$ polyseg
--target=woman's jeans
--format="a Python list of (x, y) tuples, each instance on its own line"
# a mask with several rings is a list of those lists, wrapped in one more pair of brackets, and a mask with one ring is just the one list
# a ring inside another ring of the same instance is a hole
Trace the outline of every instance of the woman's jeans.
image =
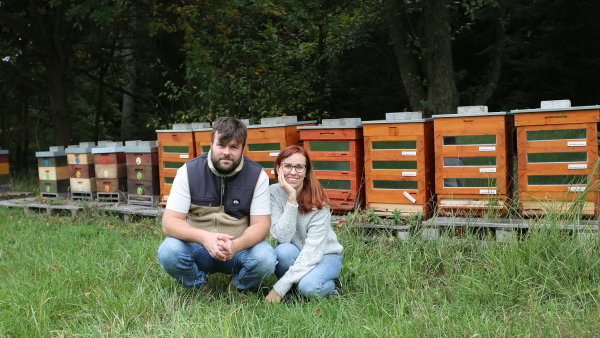
[[(341, 270), (342, 262), (341, 254), (328, 254), (323, 256), (320, 262), (298, 282), (297, 288), (300, 294), (307, 297), (324, 296), (331, 293), (335, 290), (335, 284), (333, 280), (338, 277)], [(288, 243), (281, 243), (275, 249), (278, 262), (275, 271), (277, 277), (281, 278), (294, 263), (301, 251), (295, 245)]]
[(160, 246), (157, 253), (159, 263), (167, 273), (184, 286), (203, 289), (207, 281), (205, 275), (219, 272), (232, 275), (232, 283), (236, 288), (243, 290), (256, 287), (265, 279), (272, 274), (277, 263), (275, 254), (271, 245), (265, 241), (261, 241), (251, 248), (237, 252), (232, 259), (225, 261), (220, 261), (213, 258), (201, 244), (183, 241), (172, 237), (167, 237)]

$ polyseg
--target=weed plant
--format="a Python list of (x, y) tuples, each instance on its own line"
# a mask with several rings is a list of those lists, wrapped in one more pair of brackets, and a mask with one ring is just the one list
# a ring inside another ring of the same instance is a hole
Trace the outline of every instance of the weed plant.
[(119, 218), (89, 210), (76, 217), (55, 216), (49, 217), (42, 213), (23, 214), (22, 210), (0, 208), (0, 336), (195, 336), (521, 336), (596, 336), (600, 330), (600, 265), (598, 236), (584, 242), (550, 224), (530, 230), (525, 237), (501, 243), (469, 235), (459, 238), (443, 236), (435, 240), (423, 240), (417, 235), (406, 241), (398, 241), (392, 233), (358, 229), (348, 222), (335, 230), (345, 248), (341, 277), (344, 287), (342, 295), (312, 300), (289, 297), (281, 304), (264, 304), (264, 295), (275, 280), (272, 276), (258, 292), (233, 296), (224, 291), (224, 275), (210, 275), (213, 291), (196, 292), (179, 287), (159, 266), (156, 260), (156, 250), (163, 237), (158, 222), (153, 219), (142, 219), (135, 223), (125, 223)]

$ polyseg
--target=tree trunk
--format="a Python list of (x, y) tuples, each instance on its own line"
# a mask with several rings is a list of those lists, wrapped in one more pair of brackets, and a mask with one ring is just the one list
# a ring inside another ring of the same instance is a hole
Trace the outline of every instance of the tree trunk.
[[(132, 19), (130, 25), (130, 29), (126, 32), (126, 36), (124, 40), (123, 51), (127, 79), (127, 83), (123, 88), (125, 92), (123, 93), (121, 117), (121, 140), (125, 141), (131, 137), (132, 133), (131, 133), (133, 125), (132, 122), (132, 117), (135, 112), (135, 100), (134, 96), (136, 92), (136, 79), (137, 75), (136, 68), (136, 64), (134, 58), (134, 47), (133, 42), (134, 38), (133, 33), (135, 29), (135, 15), (131, 15)], [(135, 7), (133, 7), (129, 10), (133, 13), (135, 12)]]
[(68, 146), (72, 138), (71, 121), (69, 117), (67, 99), (67, 94), (65, 80), (62, 72), (56, 68), (50, 68), (46, 71), (48, 72), (50, 105), (54, 116), (54, 125), (56, 145), (63, 146)]
[(426, 47), (425, 56), (428, 90), (428, 113), (445, 114), (456, 112), (456, 108), (459, 101), (459, 95), (455, 80), (453, 63), (450, 21), (450, 0), (424, 0), (423, 8), (424, 12), (425, 46)]
[(423, 78), (417, 57), (413, 51), (413, 49), (409, 42), (409, 31), (404, 19), (407, 15), (401, 0), (384, 0), (384, 18), (387, 25), (391, 41), (393, 45), (403, 85), (412, 110), (417, 111), (422, 109), (422, 104), (425, 99), (425, 93), (423, 85)]

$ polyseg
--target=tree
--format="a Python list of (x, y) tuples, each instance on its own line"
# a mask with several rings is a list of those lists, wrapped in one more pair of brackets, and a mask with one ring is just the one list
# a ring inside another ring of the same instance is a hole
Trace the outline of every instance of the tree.
[[(461, 2), (457, 3), (449, 0), (384, 0), (383, 13), (395, 51), (403, 85), (412, 110), (423, 110), (429, 115), (433, 113), (447, 113), (455, 111), (460, 99), (460, 92), (472, 92), (476, 87), (474, 99), (469, 100), (471, 104), (484, 104), (494, 92), (501, 70), (502, 52), (505, 44), (504, 9), (498, 1)], [(489, 21), (489, 28), (495, 32), (491, 41), (485, 41), (486, 45), (487, 68), (479, 79), (467, 88), (459, 89), (457, 74), (455, 67), (453, 44), (463, 31), (467, 31), (476, 19)]]

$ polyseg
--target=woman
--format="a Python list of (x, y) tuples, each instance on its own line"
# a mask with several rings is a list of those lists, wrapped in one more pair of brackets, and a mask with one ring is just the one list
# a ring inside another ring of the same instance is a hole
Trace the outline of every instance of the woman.
[(279, 183), (270, 186), (271, 200), (271, 225), (270, 232), (277, 242), (276, 252), (278, 263), (275, 270), (278, 280), (266, 298), (267, 302), (280, 302), (282, 297), (296, 284), (299, 293), (307, 297), (324, 296), (333, 292), (340, 286), (338, 277), (342, 263), (341, 253), (343, 249), (330, 225), (330, 210), (327, 205), (328, 200), (324, 190), (316, 178), (307, 152), (301, 146), (290, 146), (281, 151), (276, 160), (274, 165)]

